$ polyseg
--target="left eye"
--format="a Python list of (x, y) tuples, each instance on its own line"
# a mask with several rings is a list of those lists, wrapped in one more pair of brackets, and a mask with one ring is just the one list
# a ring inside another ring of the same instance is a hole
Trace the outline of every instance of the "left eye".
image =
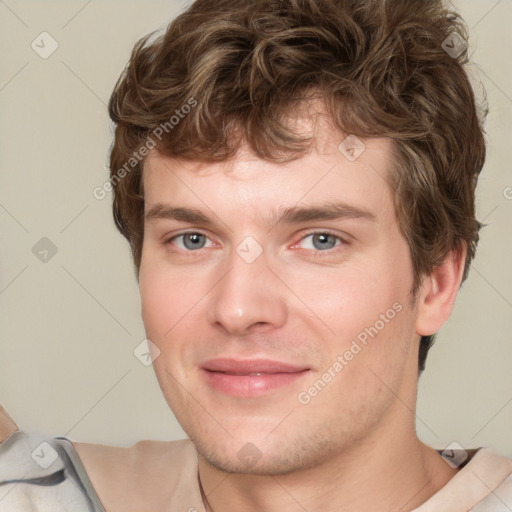
[(192, 251), (204, 248), (209, 240), (204, 234), (193, 232), (184, 233), (173, 238), (169, 241), (181, 249)]
[(329, 233), (320, 233), (313, 233), (304, 237), (300, 243), (304, 245), (304, 242), (309, 240), (309, 242), (305, 244), (307, 249), (312, 249), (322, 251), (328, 250), (333, 248), (338, 245), (340, 245), (343, 241), (340, 237), (333, 235)]

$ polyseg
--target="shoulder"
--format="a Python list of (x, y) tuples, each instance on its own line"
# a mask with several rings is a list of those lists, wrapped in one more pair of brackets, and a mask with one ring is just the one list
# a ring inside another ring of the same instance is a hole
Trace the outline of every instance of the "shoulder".
[(483, 448), (478, 452), (479, 458), (475, 457), (468, 465), (475, 478), (475, 482), (486, 488), (485, 497), (470, 510), (473, 512), (509, 512), (512, 508), (512, 460), (496, 453), (492, 450), (488, 448)]
[(9, 437), (14, 431), (19, 430), (16, 424), (3, 407), (4, 406), (0, 405), (0, 443)]
[(64, 441), (39, 434), (34, 434), (14, 429), (0, 444), (0, 512), (46, 512), (77, 511), (104, 512), (99, 499), (87, 478), (83, 478), (73, 459), (74, 450)]
[(191, 507), (201, 511), (201, 497), (198, 482), (198, 465), (196, 449), (190, 440), (171, 441), (167, 442), (146, 440), (138, 442), (129, 447), (122, 447), (76, 442), (64, 437), (52, 437), (20, 430), (0, 405), (0, 512), (35, 512), (86, 511), (103, 512), (161, 510), (187, 510)]
[(73, 442), (74, 447), (94, 487), (106, 509), (127, 510), (144, 510), (150, 505), (151, 510), (163, 509), (180, 495), (197, 495), (199, 491), (197, 481), (198, 463), (196, 450), (191, 440), (184, 440), (164, 442), (144, 440), (140, 441), (129, 447), (119, 447), (94, 444)]
[[(197, 453), (193, 444), (190, 440), (169, 441), (167, 442), (161, 441), (141, 440), (129, 447), (121, 447), (89, 443), (73, 442), (72, 443), (84, 466), (90, 476), (112, 475), (112, 471), (123, 479), (136, 479), (142, 476), (159, 474), (163, 470), (193, 468), (197, 468)], [(175, 470), (170, 476), (179, 476)]]
[(512, 508), (512, 460), (496, 453), (488, 447), (471, 450), (459, 450), (458, 459), (461, 463), (460, 469), (448, 483), (414, 512), (446, 512), (454, 510), (462, 510), (474, 512), (510, 512)]

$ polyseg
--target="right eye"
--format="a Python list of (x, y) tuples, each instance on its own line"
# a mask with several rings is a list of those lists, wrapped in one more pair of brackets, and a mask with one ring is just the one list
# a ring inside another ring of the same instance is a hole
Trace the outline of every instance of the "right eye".
[(190, 251), (195, 251), (207, 247), (207, 243), (209, 240), (210, 244), (208, 247), (212, 245), (210, 240), (203, 234), (198, 232), (192, 231), (187, 232), (174, 236), (166, 241), (166, 245), (170, 244), (175, 246), (182, 250), (189, 252)]

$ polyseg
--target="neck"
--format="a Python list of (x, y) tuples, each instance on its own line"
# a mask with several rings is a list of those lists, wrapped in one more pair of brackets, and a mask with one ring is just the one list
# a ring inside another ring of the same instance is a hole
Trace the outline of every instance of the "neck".
[(403, 421), (401, 428), (396, 424), (391, 436), (384, 436), (382, 432), (377, 432), (361, 441), (352, 443), (350, 447), (333, 454), (331, 458), (312, 468), (282, 475), (229, 474), (211, 466), (207, 460), (199, 455), (199, 476), (204, 492), (207, 512), (275, 512), (285, 510), (292, 512), (316, 511), (329, 512), (346, 512), (356, 510), (375, 512), (384, 510), (405, 512), (413, 510), (442, 488), (456, 473), (439, 455), (436, 451), (422, 443), (417, 437), (413, 426)]

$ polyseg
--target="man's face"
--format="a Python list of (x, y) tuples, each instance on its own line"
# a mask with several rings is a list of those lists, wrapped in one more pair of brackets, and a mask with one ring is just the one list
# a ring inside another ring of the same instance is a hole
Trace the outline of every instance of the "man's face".
[(414, 420), (406, 405), (414, 401), (417, 372), (416, 308), (411, 304), (412, 268), (407, 243), (400, 232), (393, 206), (393, 190), (389, 187), (390, 143), (387, 139), (367, 139), (365, 151), (352, 162), (338, 147), (345, 137), (326, 128), (322, 135), (322, 145), (304, 157), (284, 164), (268, 163), (242, 150), (233, 161), (217, 163), (190, 163), (151, 153), (143, 167), (146, 220), (140, 278), (143, 317), (147, 336), (160, 352), (153, 365), (167, 402), (200, 453), (215, 466), (230, 472), (279, 473), (310, 467), (375, 436), (382, 439), (400, 422)]

